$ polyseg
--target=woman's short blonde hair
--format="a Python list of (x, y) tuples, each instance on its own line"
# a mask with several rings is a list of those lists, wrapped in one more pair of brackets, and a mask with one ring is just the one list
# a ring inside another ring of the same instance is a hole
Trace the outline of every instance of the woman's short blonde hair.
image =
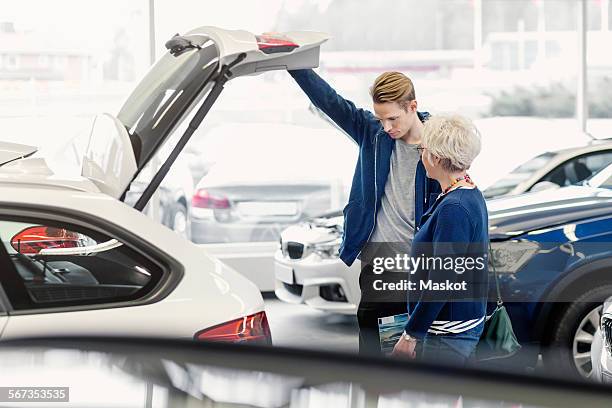
[(479, 132), (471, 120), (459, 115), (434, 115), (425, 122), (422, 141), (422, 145), (426, 148), (425, 152), (432, 154), (441, 159), (441, 164), (444, 170), (451, 172), (463, 171), (469, 169), (473, 161), (481, 151), (481, 140)]

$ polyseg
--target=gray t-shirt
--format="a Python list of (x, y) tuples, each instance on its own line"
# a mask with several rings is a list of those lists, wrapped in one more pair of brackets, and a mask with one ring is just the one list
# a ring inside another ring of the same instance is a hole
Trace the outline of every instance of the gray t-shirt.
[(415, 227), (415, 178), (417, 165), (420, 157), (416, 144), (409, 144), (401, 140), (396, 140), (394, 149), (391, 158), (390, 171), (377, 215), (375, 228), (368, 242), (404, 243), (410, 248), (413, 240)]

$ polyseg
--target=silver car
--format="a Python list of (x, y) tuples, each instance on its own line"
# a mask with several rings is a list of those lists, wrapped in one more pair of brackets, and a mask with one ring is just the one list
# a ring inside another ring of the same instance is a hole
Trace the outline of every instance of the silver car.
[(537, 191), (579, 184), (608, 165), (612, 163), (612, 139), (594, 141), (586, 146), (565, 149), (557, 151), (543, 153), (522, 164), (505, 176), (485, 189), (483, 193), (486, 198), (491, 198), (509, 195), (516, 195), (532, 191)]
[(238, 243), (278, 241), (282, 229), (294, 223), (330, 209), (338, 207), (347, 200), (349, 184), (357, 153), (357, 146), (335, 129), (317, 129), (284, 124), (234, 124), (219, 126), (209, 133), (199, 148), (206, 156), (201, 159), (214, 162), (209, 171), (199, 182), (192, 199), (192, 240), (197, 243)]

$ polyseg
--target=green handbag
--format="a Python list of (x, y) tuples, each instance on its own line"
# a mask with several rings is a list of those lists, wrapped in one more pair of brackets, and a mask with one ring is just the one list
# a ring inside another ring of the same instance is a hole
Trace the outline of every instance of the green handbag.
[[(484, 329), (476, 348), (476, 353), (475, 357), (477, 361), (483, 361), (507, 358), (515, 354), (521, 347), (517, 339), (513, 330), (510, 318), (503, 303), (496, 270), (494, 265), (491, 264), (493, 268), (497, 292), (497, 306), (491, 315), (486, 316)], [(490, 243), (489, 243), (489, 249), (491, 253)]]

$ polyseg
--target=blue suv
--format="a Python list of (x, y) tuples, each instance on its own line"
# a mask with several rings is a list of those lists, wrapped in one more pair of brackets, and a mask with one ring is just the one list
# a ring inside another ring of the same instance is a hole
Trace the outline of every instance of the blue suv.
[(581, 185), (562, 188), (555, 190), (497, 199), (488, 201), (491, 243), (492, 247), (491, 261), (498, 272), (503, 297), (519, 341), (526, 347), (520, 355), (522, 363), (534, 364), (541, 352), (546, 369), (556, 372), (573, 372), (589, 378), (592, 371), (590, 352), (594, 333), (599, 324), (602, 302), (612, 294), (612, 164)]

